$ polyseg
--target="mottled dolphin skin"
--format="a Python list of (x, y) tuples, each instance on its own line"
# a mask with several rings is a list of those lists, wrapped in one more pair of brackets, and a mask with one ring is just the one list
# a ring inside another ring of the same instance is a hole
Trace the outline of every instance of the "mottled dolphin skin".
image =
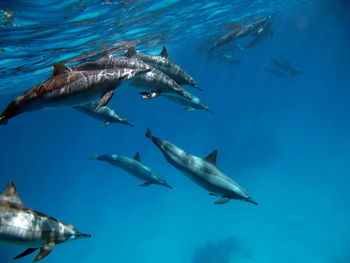
[(124, 68), (100, 70), (74, 71), (64, 65), (59, 63), (54, 65), (54, 73), (52, 77), (42, 83), (27, 91), (22, 95), (18, 97), (10, 103), (0, 116), (0, 124), (6, 124), (8, 119), (13, 117), (21, 113), (47, 108), (58, 107), (70, 107), (87, 104), (91, 102), (99, 101), (99, 106), (96, 108), (97, 110), (108, 103), (112, 96), (114, 91), (123, 79), (129, 79), (140, 73), (149, 71), (151, 69), (132, 69)]
[(210, 50), (214, 50), (213, 49), (225, 44), (250, 35), (255, 34), (262, 28), (264, 27), (265, 23), (271, 19), (271, 16), (264, 18), (255, 21), (249, 24), (245, 24), (244, 22), (238, 22), (234, 23), (229, 32), (217, 39), (211, 47)]
[(152, 68), (147, 73), (137, 76), (131, 80), (128, 84), (133, 87), (146, 91), (141, 94), (147, 95), (142, 98), (153, 98), (164, 93), (174, 93), (189, 99), (192, 99), (186, 90), (185, 90), (177, 83), (170, 77), (152, 66), (150, 66), (141, 60), (136, 58), (131, 58), (123, 56), (116, 57), (114, 56), (109, 56), (93, 61), (86, 62), (75, 66), (74, 65), (73, 69), (78, 70), (88, 70), (111, 69), (125, 68), (138, 69), (145, 69)]
[(188, 99), (171, 94), (163, 94), (163, 97), (165, 97), (170, 100), (180, 105), (185, 107), (184, 109), (187, 111), (193, 111), (197, 109), (200, 110), (205, 110), (209, 112), (214, 113), (209, 107), (209, 106), (202, 102), (199, 98), (192, 94), (189, 95), (191, 95), (191, 99)]
[(168, 53), (166, 47), (163, 47), (162, 51), (161, 51), (160, 55), (153, 55), (138, 53), (134, 47), (130, 47), (125, 55), (126, 57), (130, 57), (137, 58), (143, 61), (149, 65), (161, 71), (176, 81), (179, 85), (183, 85), (187, 84), (199, 90), (202, 90), (197, 84), (193, 78), (183, 69), (178, 65), (172, 62), (169, 58)]
[(45, 257), (51, 252), (55, 245), (73, 239), (84, 237), (92, 237), (88, 234), (83, 234), (77, 231), (74, 226), (63, 223), (56, 219), (31, 209), (25, 207), (18, 195), (14, 184), (10, 182), (1, 196), (0, 194), (0, 242), (21, 245), (27, 247), (25, 251), (14, 258), (17, 259), (26, 256), (40, 248), (40, 251), (33, 261), (38, 261)]
[(152, 137), (151, 131), (147, 128), (146, 136), (153, 141), (153, 142), (162, 152), (166, 160), (176, 168), (182, 172), (199, 185), (210, 192), (210, 195), (220, 196), (220, 199), (214, 203), (217, 204), (222, 204), (226, 203), (231, 199), (243, 200), (257, 205), (257, 202), (254, 201), (245, 190), (234, 181), (219, 170), (216, 165), (217, 150), (213, 152), (205, 158), (197, 157), (188, 153), (171, 143), (153, 136)]
[(139, 152), (137, 152), (133, 158), (112, 154), (98, 155), (91, 157), (87, 159), (104, 161), (109, 163), (126, 171), (144, 182), (144, 183), (139, 186), (148, 186), (154, 184), (162, 185), (171, 189), (173, 188), (158, 174), (150, 168), (142, 163), (141, 161)]
[(75, 109), (98, 120), (102, 120), (102, 126), (104, 126), (108, 125), (112, 123), (118, 123), (125, 124), (130, 126), (134, 126), (132, 124), (127, 121), (127, 119), (120, 114), (114, 110), (107, 106), (102, 106), (99, 110), (95, 110), (98, 105), (98, 103), (89, 103), (89, 104), (78, 106), (72, 107)]

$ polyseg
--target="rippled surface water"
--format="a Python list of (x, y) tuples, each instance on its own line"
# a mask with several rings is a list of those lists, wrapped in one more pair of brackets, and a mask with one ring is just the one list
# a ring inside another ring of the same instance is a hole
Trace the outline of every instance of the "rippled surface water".
[[(1, 77), (0, 81), (1, 93), (10, 93), (23, 88), (19, 86), (39, 75), (49, 71), (48, 67), (58, 61), (71, 62), (78, 61), (82, 58), (96, 54), (108, 54), (113, 52), (126, 42), (132, 44), (139, 43), (139, 48), (149, 49), (164, 44), (181, 46), (181, 41), (188, 38), (197, 39), (214, 35), (220, 25), (242, 20), (250, 21), (255, 18), (290, 9), (296, 6), (307, 5), (311, 0), (267, 1), (256, 0), (248, 1), (183, 1), (179, 0), (159, 1), (142, 0), (128, 1), (98, 1), (94, 0), (86, 1), (52, 1), (1, 1), (2, 19), (0, 30), (0, 69)], [(5, 17), (4, 11), (11, 15)], [(15, 79), (17, 84), (13, 85)]]

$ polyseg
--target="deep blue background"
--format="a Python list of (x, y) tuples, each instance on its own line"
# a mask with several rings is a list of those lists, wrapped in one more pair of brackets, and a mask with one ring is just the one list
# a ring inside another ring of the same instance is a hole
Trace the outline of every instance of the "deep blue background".
[[(110, 105), (119, 110), (135, 127), (116, 125), (100, 128), (98, 122), (71, 109), (39, 111), (20, 115), (10, 120), (8, 125), (0, 128), (0, 149), (1, 184), (4, 188), (8, 180), (15, 182), (23, 202), (28, 206), (76, 226), (80, 231), (92, 234), (92, 238), (59, 245), (44, 262), (169, 262), (191, 262), (195, 249), (210, 240), (215, 241), (233, 237), (241, 242), (241, 249), (231, 262), (321, 262), (346, 263), (350, 261), (349, 201), (350, 107), (350, 64), (349, 39), (350, 11), (345, 1), (326, 1), (276, 14), (273, 36), (252, 49), (238, 52), (241, 64), (227, 65), (208, 59), (199, 48), (206, 37), (194, 40), (189, 36), (180, 42), (167, 41), (171, 58), (189, 72), (203, 89), (202, 93), (194, 91), (214, 110), (215, 114), (201, 111), (185, 112), (178, 106), (162, 98), (144, 101), (140, 99), (136, 90), (126, 88), (118, 90)], [(247, 190), (258, 203), (259, 207), (235, 200), (221, 206), (212, 205), (215, 199), (167, 163), (156, 147), (144, 135), (146, 127), (151, 128), (154, 135), (172, 142), (192, 154), (204, 157), (215, 149), (219, 149), (218, 166)], [(107, 153), (132, 156), (140, 150), (142, 161), (158, 172), (173, 186), (173, 190), (158, 186), (138, 187), (141, 182), (123, 171), (103, 163), (85, 159), (89, 155)], [(288, 78), (279, 78), (264, 71), (269, 65), (269, 58), (288, 60), (302, 70), (304, 74)], [(20, 248), (0, 245), (1, 262), (9, 262), (12, 257), (22, 252)], [(0, 98), (2, 108), (18, 94), (9, 94)], [(29, 263), (31, 256), (17, 261)], [(38, 76), (39, 82), (49, 76)], [(28, 83), (27, 89), (36, 83)]]

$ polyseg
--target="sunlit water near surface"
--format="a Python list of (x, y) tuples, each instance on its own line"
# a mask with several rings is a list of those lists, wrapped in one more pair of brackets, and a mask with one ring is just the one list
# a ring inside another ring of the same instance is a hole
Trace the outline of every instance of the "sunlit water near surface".
[[(158, 54), (164, 45), (168, 48), (170, 58), (193, 76), (203, 91), (187, 88), (210, 106), (214, 114), (203, 111), (187, 112), (180, 106), (160, 97), (152, 100), (142, 100), (137, 89), (123, 87), (117, 90), (109, 105), (124, 115), (136, 127), (114, 124), (101, 128), (99, 122), (72, 109), (41, 110), (22, 114), (10, 119), (8, 125), (0, 127), (0, 189), (13, 180), (25, 205), (76, 226), (80, 231), (92, 234), (92, 238), (70, 242), (57, 246), (43, 262), (57, 262), (227, 263), (231, 262), (292, 263), (297, 262), (350, 263), (349, 193), (350, 157), (350, 57), (349, 46), (350, 5), (348, 1), (296, 1), (92, 1), (0, 1), (0, 105), (2, 109), (15, 97), (50, 77), (53, 63), (64, 61), (68, 65), (119, 52), (123, 44), (135, 45), (139, 52)], [(217, 148), (219, 168), (247, 190), (260, 205), (232, 200), (224, 205), (213, 205), (217, 199), (195, 184), (168, 163), (157, 149), (144, 135), (146, 128), (150, 128), (155, 136), (170, 141), (194, 155), (204, 157)], [(233, 48), (223, 57), (209, 56), (208, 46), (225, 33), (225, 26), (238, 21), (253, 21), (273, 14), (272, 34), (251, 49)], [(138, 150), (141, 155), (141, 159), (166, 179), (173, 189), (158, 186), (138, 187), (142, 182), (112, 165), (86, 159), (95, 154), (113, 153), (132, 157)], [(271, 58), (290, 62), (304, 73), (290, 77), (280, 77), (265, 71), (271, 67)], [(0, 263), (8, 262), (25, 249), (5, 244), (0, 244)], [(30, 262), (34, 256), (30, 255), (17, 262)]]

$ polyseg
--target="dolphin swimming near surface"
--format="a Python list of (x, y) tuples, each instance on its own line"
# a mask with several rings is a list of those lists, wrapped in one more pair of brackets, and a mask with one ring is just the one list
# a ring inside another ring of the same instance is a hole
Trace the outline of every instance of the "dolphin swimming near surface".
[(18, 97), (10, 103), (0, 116), (0, 124), (7, 124), (7, 120), (21, 113), (47, 108), (64, 107), (70, 107), (87, 104), (92, 102), (100, 101), (96, 109), (97, 110), (106, 105), (113, 95), (114, 91), (123, 79), (129, 79), (138, 74), (149, 71), (151, 69), (132, 69), (124, 68), (100, 70), (74, 71), (62, 64), (54, 64), (54, 73), (49, 79), (27, 91), (22, 95)]
[(153, 55), (145, 54), (137, 52), (134, 47), (130, 47), (127, 52), (124, 56), (132, 58), (137, 58), (143, 61), (149, 65), (161, 71), (173, 79), (177, 84), (182, 85), (187, 84), (199, 90), (202, 90), (197, 84), (193, 78), (183, 69), (178, 65), (172, 62), (169, 57), (166, 47), (163, 47), (162, 51), (161, 51), (160, 55)]
[(218, 169), (216, 164), (217, 150), (214, 151), (205, 158), (201, 158), (190, 154), (184, 151), (170, 142), (154, 137), (151, 133), (150, 129), (147, 129), (146, 136), (153, 141), (153, 142), (161, 151), (168, 162), (187, 176), (203, 188), (210, 192), (210, 195), (218, 196), (221, 198), (214, 204), (225, 204), (231, 199), (243, 200), (257, 205), (257, 202), (254, 201), (244, 189)]
[(133, 87), (143, 90), (145, 92), (142, 92), (143, 98), (153, 98), (158, 96), (164, 93), (175, 93), (181, 96), (191, 99), (191, 98), (187, 91), (185, 90), (176, 82), (170, 77), (161, 71), (147, 64), (143, 61), (139, 59), (122, 56), (117, 57), (113, 56), (109, 56), (93, 61), (86, 62), (75, 66), (74, 65), (73, 69), (80, 70), (88, 70), (111, 69), (125, 68), (138, 69), (145, 69), (150, 68), (150, 70), (144, 74), (141, 74), (132, 79), (128, 84)]
[(173, 188), (158, 174), (150, 168), (142, 163), (139, 152), (137, 152), (133, 158), (113, 154), (98, 155), (90, 157), (87, 159), (104, 161), (109, 163), (124, 170), (141, 180), (145, 182), (139, 186), (148, 186), (154, 184), (162, 185), (171, 189)]
[(127, 121), (127, 119), (120, 114), (114, 110), (107, 106), (103, 106), (98, 110), (96, 110), (98, 103), (89, 103), (89, 104), (78, 106), (72, 107), (75, 109), (98, 120), (102, 120), (102, 126), (104, 126), (108, 125), (112, 123), (119, 123), (129, 125), (129, 126), (133, 126), (132, 124)]
[(245, 24), (244, 22), (237, 22), (233, 23), (231, 27), (229, 32), (217, 39), (211, 47), (210, 50), (211, 51), (216, 48), (223, 45), (236, 40), (240, 38), (247, 37), (247, 36), (257, 34), (258, 31), (262, 29), (267, 22), (271, 20), (272, 16), (269, 16), (255, 21), (249, 24)]
[(34, 252), (40, 248), (39, 254), (35, 257), (34, 262), (42, 259), (48, 255), (57, 244), (70, 240), (85, 237), (91, 237), (91, 235), (78, 232), (74, 226), (63, 223), (56, 219), (31, 209), (25, 207), (18, 195), (15, 186), (12, 182), (9, 182), (5, 190), (1, 196), (0, 194), (0, 242), (21, 245), (27, 247), (25, 251), (14, 258), (15, 259), (21, 258)]
[(244, 47), (245, 49), (254, 47), (255, 46), (263, 40), (269, 36), (273, 36), (273, 32), (271, 31), (272, 23), (272, 16), (269, 16), (269, 19), (252, 35), (252, 40)]

